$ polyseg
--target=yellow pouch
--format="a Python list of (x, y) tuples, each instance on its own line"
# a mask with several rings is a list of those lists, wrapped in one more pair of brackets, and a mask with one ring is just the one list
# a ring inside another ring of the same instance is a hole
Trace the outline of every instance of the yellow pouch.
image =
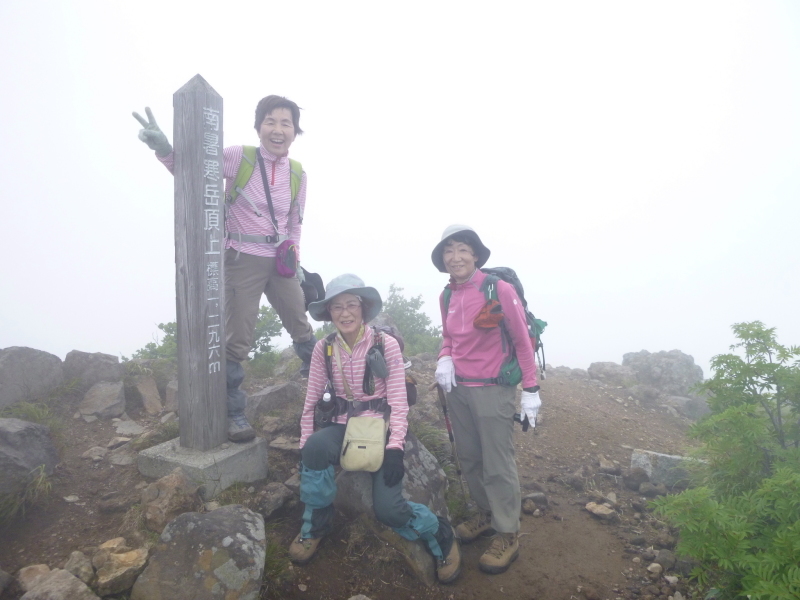
[(381, 417), (352, 417), (348, 419), (340, 456), (340, 466), (347, 471), (358, 471), (375, 472), (379, 470), (383, 462), (388, 422)]

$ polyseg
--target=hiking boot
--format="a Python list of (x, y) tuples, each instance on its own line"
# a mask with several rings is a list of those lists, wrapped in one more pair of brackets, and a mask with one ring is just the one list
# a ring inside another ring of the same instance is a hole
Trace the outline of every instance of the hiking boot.
[(518, 558), (519, 552), (518, 533), (499, 533), (494, 536), (491, 545), (479, 559), (479, 567), (481, 571), (491, 574), (497, 574), (505, 572), (514, 560)]
[(494, 534), (495, 530), (491, 526), (491, 513), (478, 512), (469, 519), (456, 527), (456, 536), (460, 539), (462, 543), (469, 543), (481, 536), (488, 536)]
[(298, 535), (292, 542), (289, 548), (289, 552), (290, 560), (294, 563), (300, 565), (306, 564), (312, 559), (316, 552), (322, 538), (302, 538)]
[(239, 414), (237, 415), (228, 417), (228, 439), (233, 442), (246, 442), (252, 440), (255, 436), (255, 432), (243, 414)]
[(457, 539), (453, 539), (450, 551), (445, 560), (437, 560), (436, 572), (438, 581), (443, 584), (453, 583), (460, 574), (461, 570), (461, 557), (459, 544)]

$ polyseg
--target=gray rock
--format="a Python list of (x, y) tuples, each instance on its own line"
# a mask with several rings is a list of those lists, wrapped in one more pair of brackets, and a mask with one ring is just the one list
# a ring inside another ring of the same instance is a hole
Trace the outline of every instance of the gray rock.
[(668, 395), (687, 396), (695, 385), (703, 381), (703, 373), (701, 367), (695, 364), (693, 357), (685, 354), (678, 350), (664, 351), (653, 353), (644, 350), (634, 353), (628, 353), (623, 356), (623, 365), (630, 368), (634, 372), (637, 383), (653, 386)]
[(585, 509), (591, 514), (603, 521), (614, 523), (619, 522), (619, 516), (613, 508), (608, 507), (603, 504), (598, 504), (594, 502), (590, 502), (585, 505)]
[(288, 480), (284, 482), (284, 485), (293, 492), (299, 496), (300, 490), (300, 477), (299, 473), (295, 473), (295, 474), (291, 476)]
[(650, 482), (643, 482), (640, 486), (638, 491), (642, 495), (646, 497), (654, 497), (666, 495), (667, 493), (666, 487), (662, 484), (654, 484)]
[(98, 596), (89, 589), (86, 584), (66, 570), (56, 569), (38, 579), (34, 588), (24, 594), (20, 600), (98, 600)]
[(608, 385), (628, 387), (636, 384), (636, 378), (634, 373), (631, 369), (613, 362), (597, 362), (590, 365), (588, 370), (589, 378), (600, 381)]
[(95, 384), (88, 390), (79, 406), (79, 410), (82, 415), (91, 415), (101, 418), (111, 418), (121, 416), (125, 411), (125, 400), (123, 383), (121, 382), (100, 382)]
[(258, 423), (261, 417), (267, 416), (272, 411), (280, 409), (293, 404), (299, 408), (302, 406), (304, 399), (303, 391), (300, 385), (293, 381), (284, 383), (278, 384), (270, 386), (249, 397), (246, 408), (245, 413), (250, 422), (254, 424)]
[(259, 511), (265, 519), (269, 519), (271, 515), (282, 507), (286, 502), (295, 497), (294, 492), (285, 485), (278, 482), (270, 482), (266, 487), (259, 495), (257, 507)]
[(629, 388), (628, 391), (629, 395), (642, 404), (651, 405), (656, 403), (660, 397), (661, 394), (657, 388), (647, 385), (638, 384)]
[[(417, 578), (426, 585), (436, 585), (433, 559), (421, 542), (410, 542), (402, 538), (389, 528), (379, 523), (374, 517), (371, 474), (362, 472), (348, 472), (342, 471), (337, 478), (337, 495), (334, 502), (335, 507), (340, 511), (351, 516), (364, 516), (363, 521), (371, 530), (398, 551)], [(449, 520), (449, 513), (444, 496), (447, 484), (446, 475), (435, 458), (410, 431), (406, 436), (404, 461), (405, 469), (405, 476), (403, 480), (403, 495), (408, 500), (426, 505), (437, 515)]]
[(178, 392), (178, 380), (171, 380), (166, 387), (166, 400), (164, 406), (164, 411), (178, 413), (179, 407), (177, 394)]
[(662, 549), (658, 551), (654, 562), (655, 562), (661, 565), (665, 571), (670, 570), (675, 566), (677, 559), (673, 552), (667, 549)]
[(58, 460), (58, 455), (50, 436), (50, 429), (44, 425), (32, 423), (18, 419), (0, 419), (0, 489), (5, 493), (15, 494), (23, 491), (28, 483), (35, 475), (34, 471), (43, 464), (45, 474), (51, 475)]
[(662, 483), (669, 488), (678, 487), (686, 487), (690, 479), (689, 469), (695, 460), (686, 457), (664, 454), (645, 450), (635, 449), (631, 456), (631, 468), (642, 468), (648, 475), (648, 480), (654, 483)]
[(101, 353), (90, 353), (74, 350), (67, 354), (64, 363), (64, 372), (66, 380), (78, 379), (83, 389), (88, 389), (100, 382), (121, 382), (124, 375), (124, 369), (117, 356)]
[(147, 414), (152, 415), (157, 415), (161, 413), (163, 409), (163, 405), (155, 380), (152, 376), (142, 375), (134, 378), (132, 395), (137, 396), (136, 400), (140, 401)]
[[(403, 495), (408, 500), (429, 506), (435, 514), (449, 519), (449, 514), (444, 496), (447, 485), (446, 475), (436, 459), (410, 431), (406, 436), (404, 457), (405, 475), (403, 481)], [(337, 509), (352, 516), (357, 516), (363, 513), (373, 515), (371, 474), (363, 472), (349, 472), (343, 471), (336, 477), (337, 495), (334, 503)]]
[(141, 493), (141, 502), (145, 509), (145, 524), (148, 529), (157, 533), (161, 533), (166, 525), (173, 519), (181, 514), (192, 510), (198, 505), (199, 501), (197, 494), (198, 485), (190, 480), (182, 469), (178, 467), (169, 474), (148, 485)]
[(548, 500), (546, 494), (539, 492), (536, 492), (525, 495), (522, 500), (531, 500), (538, 506), (542, 508), (547, 508), (548, 504)]
[(603, 455), (598, 455), (598, 459), (599, 465), (598, 472), (617, 476), (621, 474), (621, 468), (619, 465), (608, 459)]
[(589, 374), (587, 370), (579, 368), (573, 368), (570, 375), (574, 379), (589, 379)]
[(710, 413), (711, 411), (707, 402), (703, 398), (697, 397), (668, 396), (666, 400), (667, 405), (673, 407), (680, 414), (692, 420), (696, 420)]
[(95, 462), (99, 462), (103, 460), (110, 450), (106, 448), (98, 446), (94, 446), (83, 453), (81, 456), (84, 459), (91, 460)]
[(23, 400), (32, 400), (45, 397), (62, 384), (64, 380), (63, 366), (60, 358), (52, 354), (26, 347), (9, 347), (0, 350), (0, 408), (6, 407)]
[(77, 551), (73, 551), (64, 567), (64, 569), (88, 585), (90, 585), (95, 577), (95, 573), (90, 560), (83, 552)]
[(132, 436), (144, 434), (145, 428), (134, 421), (130, 420), (121, 420), (115, 424), (116, 434), (123, 436)]
[(241, 600), (257, 600), (266, 559), (266, 541), (263, 517), (239, 505), (229, 505), (208, 513), (184, 513), (168, 524), (164, 530), (147, 566), (134, 585), (129, 600), (218, 600), (229, 597)]
[(111, 452), (108, 457), (109, 462), (113, 465), (118, 466), (128, 466), (133, 464), (136, 460), (136, 453), (128, 448), (128, 446), (123, 446)]
[(649, 481), (649, 476), (647, 472), (640, 467), (632, 467), (628, 472), (623, 475), (623, 482), (626, 488), (634, 491), (638, 491), (642, 483)]
[(0, 569), (0, 596), (8, 586), (12, 580), (12, 576), (4, 571)]
[(284, 437), (282, 436), (275, 439), (269, 443), (269, 447), (274, 449), (283, 451), (298, 455), (300, 455), (299, 441), (299, 437)]

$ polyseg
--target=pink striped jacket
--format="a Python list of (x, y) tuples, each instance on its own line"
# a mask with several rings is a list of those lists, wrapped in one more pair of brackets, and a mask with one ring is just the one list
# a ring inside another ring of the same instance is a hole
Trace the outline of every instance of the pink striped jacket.
[[(303, 172), (295, 206), (290, 216), (289, 211), (291, 204), (290, 164), (287, 157), (277, 157), (259, 145), (259, 150), (265, 161), (265, 167), (272, 201), (278, 227), (277, 233), (270, 220), (266, 197), (258, 163), (244, 189), (245, 194), (252, 200), (263, 216), (257, 216), (249, 202), (241, 195), (229, 206), (226, 219), (226, 231), (252, 235), (263, 235), (286, 234), (299, 245), (301, 236), (301, 216), (305, 208), (307, 181), (307, 173)], [(231, 188), (243, 156), (242, 146), (233, 146), (223, 149), (225, 186), (226, 192)], [(276, 244), (240, 243), (234, 239), (228, 239), (225, 246), (254, 256), (272, 257), (276, 255)], [(174, 151), (165, 156), (157, 157), (172, 173), (174, 168)]]
[[(375, 392), (372, 396), (364, 394), (362, 385), (366, 364), (366, 354), (373, 344), (373, 327), (366, 327), (364, 335), (355, 345), (351, 355), (339, 334), (333, 343), (339, 345), (343, 371), (355, 399), (361, 401), (386, 397), (391, 410), (389, 419), (390, 435), (386, 448), (404, 449), (404, 441), (408, 424), (407, 420), (408, 408), (405, 381), (404, 363), (398, 343), (391, 336), (385, 335), (384, 354), (389, 373), (386, 379), (375, 378)], [(327, 374), (324, 353), (325, 341), (320, 339), (315, 346), (312, 355), (306, 397), (301, 420), (301, 435), (299, 445), (301, 449), (313, 432), (314, 408), (321, 399), (327, 382)], [(337, 396), (346, 398), (341, 374), (334, 358), (332, 364), (333, 385)], [(379, 418), (384, 418), (382, 412), (366, 411), (358, 415)], [(347, 423), (347, 415), (340, 415), (335, 421), (339, 423)]]

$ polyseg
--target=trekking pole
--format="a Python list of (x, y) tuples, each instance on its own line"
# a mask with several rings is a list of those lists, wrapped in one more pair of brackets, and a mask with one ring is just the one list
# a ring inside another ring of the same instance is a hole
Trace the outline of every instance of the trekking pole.
[(464, 486), (460, 464), (457, 453), (456, 444), (448, 412), (445, 393), (442, 387), (437, 382), (433, 385), (436, 387), (439, 400), (441, 405), (448, 434), (451, 446), (451, 450), (454, 460), (459, 481), (464, 499), (467, 500), (467, 494)]

